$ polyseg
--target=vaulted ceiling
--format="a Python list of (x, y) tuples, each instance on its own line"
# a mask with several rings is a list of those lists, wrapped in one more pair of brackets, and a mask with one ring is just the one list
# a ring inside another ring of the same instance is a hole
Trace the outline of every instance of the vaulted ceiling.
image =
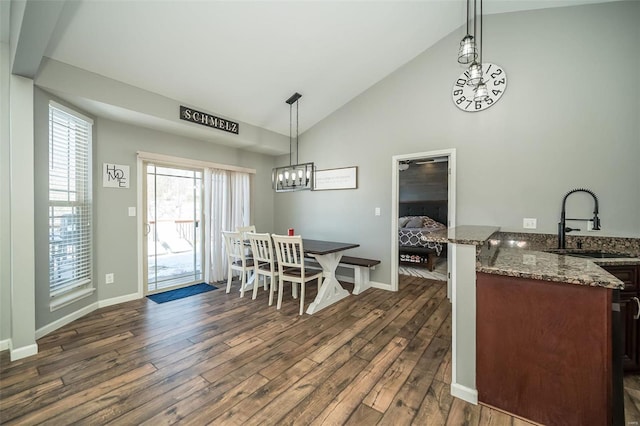
[[(303, 94), (300, 104), (300, 132), (306, 130), (464, 24), (466, 12), (465, 0), (384, 1), (111, 1), (82, 0), (65, 2), (44, 51), (45, 56), (167, 97), (206, 112), (217, 114), (287, 135), (289, 131), (288, 107), (284, 102), (294, 91)], [(600, 2), (596, 0), (485, 0), (485, 13), (493, 13)]]

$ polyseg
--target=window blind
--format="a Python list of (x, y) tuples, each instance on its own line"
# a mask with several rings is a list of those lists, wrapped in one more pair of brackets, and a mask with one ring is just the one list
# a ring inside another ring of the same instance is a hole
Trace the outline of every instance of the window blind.
[(91, 154), (92, 122), (60, 106), (49, 104), (49, 251), (50, 295), (52, 299), (69, 293), (77, 289), (92, 286), (92, 225)]

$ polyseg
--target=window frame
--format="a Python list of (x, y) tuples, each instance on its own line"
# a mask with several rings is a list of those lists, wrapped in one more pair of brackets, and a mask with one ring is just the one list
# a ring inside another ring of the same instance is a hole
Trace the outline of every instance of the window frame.
[[(89, 295), (95, 291), (93, 272), (94, 249), (93, 244), (93, 126), (93, 119), (51, 100), (48, 107), (48, 175), (47, 198), (48, 219), (49, 301), (50, 310), (54, 311)], [(55, 159), (56, 155), (63, 155), (66, 159), (66, 172)], [(60, 136), (60, 130), (66, 131), (68, 137)], [(54, 124), (54, 117), (64, 123)], [(69, 274), (70, 270), (70, 277), (62, 278), (60, 274)], [(72, 158), (75, 162), (74, 167), (69, 167)], [(61, 213), (69, 209), (72, 213)], [(51, 196), (58, 193), (59, 197)]]

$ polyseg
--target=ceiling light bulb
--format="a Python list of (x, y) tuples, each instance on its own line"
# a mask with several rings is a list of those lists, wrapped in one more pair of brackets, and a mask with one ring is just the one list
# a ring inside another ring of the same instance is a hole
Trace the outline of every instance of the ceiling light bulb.
[(486, 85), (482, 80), (478, 85), (475, 90), (474, 99), (475, 102), (482, 102), (487, 100), (488, 98), (488, 90)]
[(482, 81), (483, 73), (481, 64), (474, 61), (469, 68), (469, 78), (466, 85), (472, 86), (476, 86)]
[(302, 179), (303, 175), (303, 170), (299, 169), (301, 170), (298, 170), (298, 178), (301, 179)]
[(289, 172), (288, 170), (284, 172), (285, 179), (288, 180), (289, 178)]
[(476, 60), (477, 54), (475, 42), (473, 36), (467, 34), (461, 41), (459, 51), (458, 58), (458, 62), (462, 64), (467, 64)]
[(283, 180), (283, 175), (281, 172), (279, 175), (279, 181), (282, 182)]

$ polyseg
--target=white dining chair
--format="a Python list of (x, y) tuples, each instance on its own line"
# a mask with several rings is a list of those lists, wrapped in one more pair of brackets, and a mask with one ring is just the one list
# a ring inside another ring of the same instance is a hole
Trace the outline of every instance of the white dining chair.
[(227, 251), (228, 261), (228, 275), (226, 293), (230, 293), (232, 279), (233, 275), (233, 271), (238, 271), (241, 275), (241, 297), (244, 297), (245, 286), (247, 281), (247, 276), (254, 271), (254, 263), (253, 259), (247, 258), (245, 244), (239, 232), (222, 231), (225, 242), (225, 246)]
[(246, 234), (250, 232), (252, 233), (256, 233), (256, 226), (254, 225), (251, 225), (247, 226), (240, 226), (236, 227), (236, 231), (240, 233), (243, 240), (247, 241), (247, 236)]
[(246, 234), (250, 243), (254, 263), (256, 278), (253, 290), (253, 297), (254, 301), (256, 298), (261, 276), (262, 276), (263, 284), (265, 291), (267, 288), (267, 278), (269, 278), (269, 306), (273, 305), (273, 298), (275, 287), (277, 284), (275, 280), (279, 273), (277, 268), (277, 264), (271, 237), (269, 233), (252, 233), (250, 232)]
[(281, 308), (283, 293), (283, 283), (286, 281), (292, 283), (292, 292), (295, 299), (295, 284), (300, 284), (300, 307), (299, 314), (302, 315), (304, 311), (305, 288), (305, 284), (310, 281), (317, 279), (319, 292), (322, 281), (322, 270), (305, 267), (303, 244), (301, 236), (286, 236), (272, 235), (273, 239), (278, 263), (279, 281), (277, 309)]
[(255, 233), (256, 231), (257, 233), (255, 225), (249, 225), (247, 226), (240, 226), (236, 227), (236, 231), (240, 233), (241, 234), (241, 238), (245, 243), (246, 253), (248, 257), (249, 258), (253, 257), (252, 256), (251, 250), (248, 241), (247, 233), (251, 232)]

